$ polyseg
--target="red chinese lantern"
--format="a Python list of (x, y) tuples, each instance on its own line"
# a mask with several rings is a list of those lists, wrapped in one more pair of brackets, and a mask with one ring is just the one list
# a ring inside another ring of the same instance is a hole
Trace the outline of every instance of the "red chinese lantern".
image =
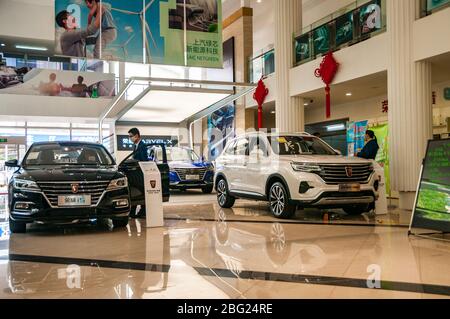
[(261, 129), (263, 125), (262, 121), (262, 117), (263, 109), (262, 107), (266, 98), (269, 93), (269, 91), (266, 87), (264, 83), (262, 78), (261, 78), (258, 83), (256, 90), (253, 96), (253, 99), (257, 102), (258, 106), (258, 129)]
[(330, 86), (329, 86), (332, 82), (338, 70), (339, 65), (335, 59), (332, 52), (329, 52), (323, 59), (321, 63), (319, 68), (315, 70), (315, 76), (320, 77), (326, 86), (325, 90), (326, 94), (326, 117), (329, 118), (331, 117), (331, 101)]

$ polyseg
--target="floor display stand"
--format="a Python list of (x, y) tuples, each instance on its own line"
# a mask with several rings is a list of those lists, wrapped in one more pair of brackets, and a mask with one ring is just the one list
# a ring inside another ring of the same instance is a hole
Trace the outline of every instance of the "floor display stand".
[(146, 216), (146, 228), (164, 227), (163, 207), (162, 188), (161, 175), (159, 170), (155, 162), (140, 162), (139, 164), (142, 170), (144, 177), (145, 188)]

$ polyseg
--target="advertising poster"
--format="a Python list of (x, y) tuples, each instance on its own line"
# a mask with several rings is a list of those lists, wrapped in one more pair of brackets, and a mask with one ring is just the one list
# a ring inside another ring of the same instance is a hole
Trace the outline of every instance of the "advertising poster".
[[(235, 107), (234, 103), (224, 107), (208, 116), (207, 120), (208, 136), (208, 159), (212, 161), (218, 157), (226, 145), (226, 144), (230, 138), (234, 138), (235, 134)], [(224, 69), (208, 69), (208, 80), (234, 82), (235, 78), (234, 71), (234, 38), (232, 38), (223, 43), (224, 59)]]
[(311, 57), (310, 38), (310, 33), (307, 33), (300, 36), (295, 39), (296, 60), (297, 63), (308, 59)]
[(348, 156), (353, 156), (361, 151), (365, 144), (365, 133), (368, 127), (368, 121), (352, 122), (347, 123), (347, 138), (348, 152)]
[(327, 53), (330, 49), (330, 29), (328, 24), (319, 27), (313, 31), (313, 35), (314, 51), (315, 54), (322, 54)]
[(412, 227), (435, 230), (445, 232), (450, 232), (450, 139), (444, 140), (437, 140), (429, 142), (418, 193), (416, 205), (412, 222)]
[(427, 11), (431, 11), (438, 8), (443, 6), (447, 4), (450, 4), (450, 0), (427, 0)]
[(381, 30), (382, 26), (382, 19), (381, 0), (375, 0), (366, 5), (362, 6), (360, 9), (359, 19), (360, 19), (360, 28), (361, 35), (369, 34), (376, 31)]
[[(38, 95), (43, 96), (77, 97), (78, 98), (107, 98), (112, 99), (115, 95), (115, 75), (102, 73), (91, 72), (62, 71), (43, 69), (33, 69), (21, 77), (18, 77), (17, 80), (9, 81), (6, 86), (0, 90), (0, 94)], [(2, 78), (1, 71), (0, 72), (0, 78)]]
[(336, 39), (335, 37), (336, 46), (341, 46), (341, 45), (351, 41), (353, 38), (353, 12), (349, 12), (339, 17), (335, 20), (336, 32)]
[(390, 195), (390, 183), (389, 160), (389, 156), (388, 149), (389, 151), (388, 136), (388, 124), (385, 124), (370, 128), (374, 132), (378, 142), (380, 148), (377, 154), (376, 161), (384, 168), (386, 185), (386, 193)]
[[(142, 24), (143, 4), (142, 0), (107, 0), (103, 1), (97, 0), (55, 0), (56, 54), (65, 56), (116, 61), (123, 61), (139, 63), (143, 63), (143, 31)], [(95, 26), (96, 17), (100, 17), (99, 28)]]
[(222, 6), (219, 0), (76, 0), (55, 0), (56, 46), (56, 54), (64, 56), (141, 63), (145, 62), (158, 64), (190, 66), (214, 68), (222, 68), (223, 61), (222, 36)]

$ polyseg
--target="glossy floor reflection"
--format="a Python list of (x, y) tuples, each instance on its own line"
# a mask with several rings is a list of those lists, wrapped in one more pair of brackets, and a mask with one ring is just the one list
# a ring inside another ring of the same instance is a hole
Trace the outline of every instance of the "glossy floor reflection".
[[(264, 209), (249, 208), (254, 214), (239, 214), (240, 210), (246, 210), (247, 202), (238, 203), (236, 210), (219, 210), (212, 196), (177, 194), (165, 208), (166, 220), (164, 229), (145, 229), (145, 220), (132, 220), (126, 229), (112, 229), (110, 223), (64, 227), (32, 226), (26, 234), (9, 234), (5, 211), (0, 213), (0, 298), (254, 298), (450, 298), (450, 243), (407, 236), (407, 230), (403, 227), (361, 226), (363, 219), (355, 226), (350, 225), (283, 223), (272, 219)], [(379, 273), (379, 282), (372, 277)]]

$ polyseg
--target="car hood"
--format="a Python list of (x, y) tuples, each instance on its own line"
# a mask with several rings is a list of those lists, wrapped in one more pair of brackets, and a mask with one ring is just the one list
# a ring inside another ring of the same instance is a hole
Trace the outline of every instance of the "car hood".
[(205, 162), (187, 162), (175, 161), (171, 161), (173, 162), (169, 162), (169, 165), (170, 169), (180, 168), (183, 169), (202, 168), (206, 168), (210, 166), (212, 164)]
[(99, 168), (31, 168), (23, 169), (18, 177), (30, 179), (37, 182), (56, 181), (54, 182), (63, 181), (98, 181), (111, 180), (117, 178), (123, 177), (123, 175), (114, 168)]
[(308, 163), (329, 164), (365, 164), (370, 163), (372, 161), (356, 157), (351, 157), (331, 155), (290, 155), (288, 156), (279, 156), (279, 161), (294, 162)]

